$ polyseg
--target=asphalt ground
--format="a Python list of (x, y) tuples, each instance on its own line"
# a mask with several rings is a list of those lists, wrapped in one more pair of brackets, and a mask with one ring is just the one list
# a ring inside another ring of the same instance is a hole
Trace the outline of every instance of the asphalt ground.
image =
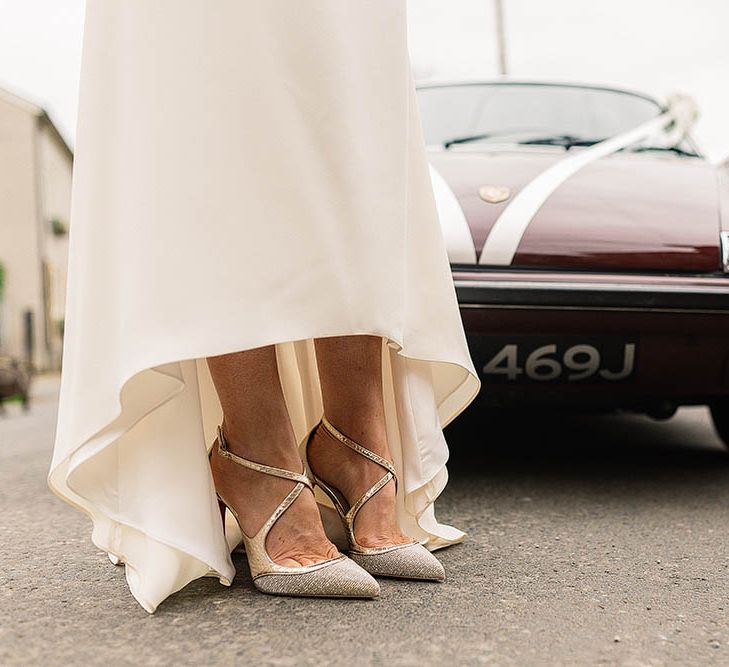
[(451, 448), (450, 483), (437, 505), (440, 519), (469, 531), (466, 543), (437, 552), (449, 574), (444, 584), (381, 580), (383, 594), (375, 601), (312, 600), (264, 596), (253, 589), (243, 555), (234, 558), (238, 573), (231, 589), (212, 579), (200, 579), (168, 599), (150, 616), (129, 595), (122, 568), (115, 567), (90, 543), (90, 521), (52, 495), (45, 485), (56, 419), (57, 376), (37, 378), (31, 411), (26, 415), (14, 404), (0, 420), (0, 665), (444, 665), (729, 665), (729, 604), (727, 510), (729, 503), (729, 459), (712, 428), (705, 408), (683, 408), (674, 419), (659, 423), (642, 416), (581, 416), (523, 411), (514, 415), (470, 408), (445, 430)]

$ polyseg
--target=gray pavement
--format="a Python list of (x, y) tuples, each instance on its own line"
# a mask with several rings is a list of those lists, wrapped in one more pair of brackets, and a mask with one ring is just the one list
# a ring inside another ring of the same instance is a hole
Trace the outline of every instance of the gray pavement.
[(265, 596), (252, 589), (244, 558), (235, 557), (238, 574), (230, 590), (211, 579), (198, 580), (171, 598), (151, 617), (129, 595), (122, 568), (114, 568), (89, 540), (89, 520), (50, 494), (45, 483), (55, 425), (57, 378), (45, 377), (36, 382), (33, 409), (25, 416), (13, 404), (0, 422), (0, 665), (235, 665), (239, 664), (470, 665), (729, 665), (729, 605), (727, 509), (729, 502), (729, 461), (702, 408), (682, 409), (672, 421), (658, 423), (639, 416), (602, 417), (523, 414), (518, 419), (470, 409), (445, 430), (452, 451), (451, 482), (439, 505), (439, 517), (469, 531), (468, 542), (439, 552), (450, 576), (444, 584), (410, 583), (382, 580), (382, 598), (366, 602), (289, 599)]

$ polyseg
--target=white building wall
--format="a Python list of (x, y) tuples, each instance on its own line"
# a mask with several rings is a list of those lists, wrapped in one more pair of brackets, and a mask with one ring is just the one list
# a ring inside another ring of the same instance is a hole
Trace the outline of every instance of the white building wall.
[(26, 358), (26, 336), (25, 313), (30, 310), (33, 320), (33, 348), (31, 358), (34, 369), (43, 370), (59, 368), (62, 349), (60, 322), (64, 317), (68, 236), (54, 234), (50, 221), (55, 217), (68, 226), (71, 191), (72, 157), (40, 108), (0, 89), (0, 262), (4, 269), (4, 285), (0, 300), (0, 353), (7, 353), (20, 358)]
[(33, 113), (0, 98), (0, 261), (4, 269), (4, 281), (0, 330), (0, 350), (21, 357), (25, 357), (25, 341), (24, 313), (28, 310), (32, 311), (35, 331), (32, 362), (36, 365), (43, 365), (45, 361), (43, 351), (43, 313), (40, 258), (38, 240), (38, 205), (35, 176), (34, 134), (36, 130), (36, 118)]
[(55, 219), (68, 230), (69, 223), (72, 171), (72, 158), (66, 148), (49, 125), (45, 123), (41, 127), (38, 137), (40, 164), (41, 206), (43, 212), (41, 218), (41, 256), (44, 261), (48, 277), (48, 289), (46, 309), (49, 363), (53, 367), (61, 366), (62, 344), (61, 328), (64, 317), (68, 251), (68, 233), (60, 234), (54, 233), (51, 221)]

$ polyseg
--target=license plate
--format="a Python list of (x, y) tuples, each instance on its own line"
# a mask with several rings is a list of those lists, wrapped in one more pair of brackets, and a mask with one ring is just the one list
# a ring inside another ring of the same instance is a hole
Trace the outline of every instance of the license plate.
[(628, 338), (532, 335), (510, 336), (468, 335), (468, 342), (474, 364), (486, 382), (526, 383), (541, 383), (620, 382), (632, 379), (635, 374), (638, 345), (637, 336)]

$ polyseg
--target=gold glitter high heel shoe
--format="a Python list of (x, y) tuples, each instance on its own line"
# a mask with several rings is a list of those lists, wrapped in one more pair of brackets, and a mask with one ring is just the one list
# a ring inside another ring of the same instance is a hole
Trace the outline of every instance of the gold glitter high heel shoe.
[[(406, 543), (380, 547), (365, 547), (357, 542), (354, 531), (354, 526), (357, 514), (368, 500), (393, 479), (397, 490), (397, 476), (392, 463), (344, 435), (323, 416), (319, 424), (311, 431), (305, 445), (304, 454), (305, 463), (308, 474), (331, 500), (341, 519), (348, 536), (349, 545), (348, 556), (371, 574), (378, 576), (422, 580), (443, 581), (446, 573), (441, 563), (425, 547), (415, 540)], [(383, 477), (366, 491), (352, 505), (348, 502), (343, 493), (314, 474), (309, 463), (309, 447), (315, 431), (322, 425), (331, 436), (351, 449), (382, 467), (385, 471)]]
[(343, 555), (310, 565), (294, 567), (280, 565), (272, 560), (266, 550), (266, 537), (275, 523), (307, 487), (313, 491), (312, 481), (303, 473), (298, 473), (254, 462), (236, 455), (228, 449), (221, 425), (218, 425), (217, 437), (210, 452), (210, 458), (217, 455), (244, 467), (273, 476), (294, 481), (296, 485), (277, 507), (255, 536), (249, 538), (243, 530), (237, 513), (227, 501), (216, 491), (225, 531), (225, 508), (229, 510), (239, 524), (254, 585), (259, 590), (267, 594), (308, 597), (367, 598), (376, 598), (379, 594), (379, 585), (374, 578), (349, 558)]

